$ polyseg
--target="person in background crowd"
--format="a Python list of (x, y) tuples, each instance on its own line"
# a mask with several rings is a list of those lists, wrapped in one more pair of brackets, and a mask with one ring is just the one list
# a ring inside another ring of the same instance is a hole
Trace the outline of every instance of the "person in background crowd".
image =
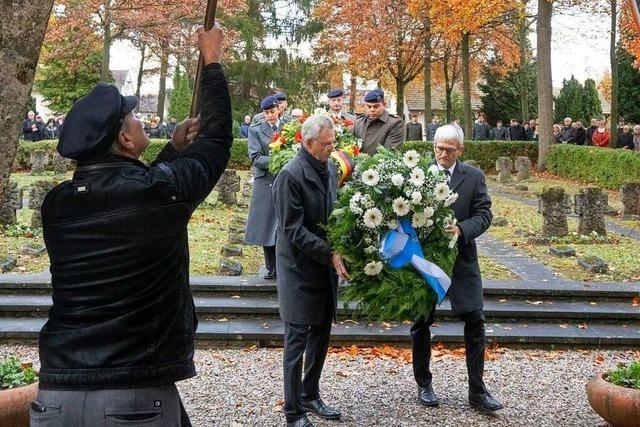
[(59, 138), (59, 132), (55, 119), (51, 118), (47, 121), (47, 126), (43, 129), (43, 138), (48, 140), (57, 139)]
[(240, 124), (239, 130), (239, 134), (240, 138), (246, 139), (248, 138), (249, 128), (251, 125), (251, 116), (247, 115), (244, 118), (244, 122)]
[(521, 120), (517, 118), (511, 119), (511, 125), (509, 129), (509, 140), (514, 141), (526, 141), (526, 133), (524, 128), (521, 124)]
[(56, 118), (56, 126), (58, 129), (58, 133), (61, 134), (63, 129), (64, 121), (66, 117), (64, 113), (57, 113)]
[(559, 142), (564, 144), (567, 143), (571, 144), (575, 144), (575, 129), (572, 124), (572, 120), (569, 116), (564, 119), (564, 125), (561, 130), (559, 136)]
[(427, 126), (426, 135), (426, 140), (429, 141), (433, 141), (435, 134), (436, 131), (440, 125), (438, 121), (438, 117), (434, 114), (431, 119), (431, 124), (430, 122)]
[(327, 94), (329, 106), (329, 112), (333, 119), (337, 119), (350, 120), (351, 122), (355, 122), (355, 116), (349, 112), (345, 111), (343, 107), (343, 101), (344, 91), (339, 88), (337, 89), (333, 89)]
[(422, 124), (418, 122), (418, 115), (412, 112), (410, 121), (406, 125), (406, 141), (423, 141), (423, 135)]
[(604, 120), (598, 120), (596, 124), (598, 129), (593, 133), (592, 138), (592, 142), (594, 146), (602, 147), (606, 147), (609, 145), (611, 137), (610, 132), (606, 128)]
[(472, 140), (477, 141), (489, 140), (491, 137), (491, 129), (489, 125), (485, 121), (485, 117), (482, 112), (477, 119), (477, 123), (473, 124), (472, 135)]
[(555, 141), (555, 143), (560, 143), (559, 139), (560, 135), (560, 132), (562, 128), (563, 127), (558, 124), (554, 124), (553, 127), (553, 133)]
[(279, 112), (279, 118), (282, 123), (287, 123), (291, 121), (291, 112), (287, 109), (288, 105), (287, 97), (284, 92), (278, 92), (273, 96), (278, 100)]
[(44, 139), (44, 129), (46, 126), (46, 124), (40, 114), (37, 114), (35, 118), (37, 128), (38, 128), (40, 133), (41, 139)]
[(173, 135), (177, 126), (177, 120), (175, 117), (171, 117), (168, 123), (166, 124), (165, 129), (166, 137), (170, 139)]
[(624, 117), (619, 117), (618, 122), (617, 129), (618, 127), (618, 134), (620, 134), (622, 132), (623, 128), (626, 124), (626, 121)]
[(375, 89), (368, 92), (364, 98), (366, 112), (364, 115), (358, 116), (354, 124), (354, 134), (356, 138), (361, 138), (363, 142), (361, 151), (370, 155), (374, 155), (377, 151), (377, 147), (381, 145), (387, 148), (394, 148), (399, 146), (404, 143), (405, 137), (405, 128), (403, 120), (397, 116), (389, 113), (386, 108), (386, 104), (384, 92), (380, 89)]
[[(463, 141), (464, 139), (464, 131), (462, 127), (460, 125), (460, 119), (455, 117), (451, 124), (458, 132), (462, 139)], [(434, 135), (434, 139), (435, 141), (435, 137)]]
[(625, 124), (622, 129), (622, 130), (618, 135), (618, 139), (617, 148), (627, 149), (634, 150), (634, 137), (631, 131), (631, 127)]
[(576, 121), (575, 124), (575, 144), (578, 145), (585, 145), (586, 139), (586, 131), (583, 126), (581, 121)]
[(26, 118), (23, 122), (22, 130), (24, 139), (28, 141), (33, 141), (33, 142), (41, 140), (42, 136), (38, 127), (37, 123), (35, 119), (35, 114), (33, 111), (29, 111)]
[(147, 127), (146, 132), (150, 139), (157, 139), (166, 138), (165, 134), (164, 129), (160, 122), (160, 118), (156, 115), (151, 121), (148, 128)]
[(304, 114), (304, 112), (303, 110), (299, 108), (296, 108), (291, 111), (291, 117), (292, 121), (296, 121), (300, 119)]
[(633, 136), (634, 150), (636, 151), (640, 151), (640, 125), (635, 125), (633, 128)]
[(535, 119), (530, 119), (532, 120), (529, 120), (528, 132), (526, 133), (527, 141), (532, 141), (536, 140), (536, 136), (537, 124)]
[(508, 140), (508, 129), (503, 127), (503, 122), (499, 119), (496, 123), (496, 127), (492, 129), (492, 139), (501, 141)]
[(593, 145), (592, 140), (593, 133), (597, 130), (597, 119), (593, 118), (592, 118), (590, 122), (590, 126), (589, 127), (586, 131), (586, 139), (585, 144), (589, 146)]

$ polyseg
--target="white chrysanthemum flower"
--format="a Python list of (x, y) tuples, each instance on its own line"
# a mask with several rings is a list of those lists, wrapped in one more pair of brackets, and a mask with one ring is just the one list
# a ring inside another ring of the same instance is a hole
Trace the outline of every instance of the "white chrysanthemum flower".
[(396, 214), (400, 217), (404, 216), (408, 214), (410, 210), (410, 205), (408, 201), (404, 198), (403, 197), (399, 197), (393, 200), (393, 209)]
[(395, 229), (397, 228), (399, 224), (397, 220), (393, 219), (387, 222), (387, 227), (390, 229)]
[(444, 205), (448, 207), (449, 206), (455, 202), (458, 198), (458, 194), (456, 193), (451, 193), (447, 198), (444, 203)]
[(433, 207), (429, 206), (426, 206), (424, 210), (425, 218), (430, 218), (434, 215), (435, 211)]
[(364, 249), (364, 251), (365, 253), (370, 254), (374, 253), (378, 251), (378, 248), (372, 245), (369, 246)]
[(402, 175), (398, 173), (394, 174), (393, 174), (391, 178), (391, 181), (394, 186), (399, 187), (404, 183), (404, 179)]
[(363, 183), (368, 186), (374, 186), (378, 184), (380, 180), (380, 177), (378, 172), (374, 169), (368, 169), (362, 173), (362, 178), (361, 178)]
[(365, 226), (372, 229), (377, 227), (382, 223), (383, 217), (382, 212), (377, 208), (370, 208), (365, 211), (363, 218)]
[(447, 184), (443, 182), (437, 184), (434, 190), (434, 198), (439, 201), (443, 201), (446, 200), (449, 195), (450, 191), (450, 190)]
[(424, 213), (418, 213), (414, 213), (414, 214), (412, 218), (412, 225), (414, 228), (418, 228), (423, 227), (426, 223), (427, 219)]
[(427, 219), (425, 225), (426, 228), (431, 227), (434, 223), (432, 219)]
[(414, 168), (418, 163), (418, 161), (420, 157), (418, 153), (414, 150), (410, 150), (405, 153), (403, 157), (403, 161), (405, 165), (411, 168)]
[(409, 181), (414, 185), (418, 187), (421, 187), (424, 183), (425, 176), (424, 171), (420, 168), (417, 168), (417, 167), (412, 170), (411, 175)]
[(413, 205), (414, 204), (419, 204), (422, 200), (422, 194), (418, 191), (414, 191), (411, 196)]
[(432, 175), (434, 175), (434, 176), (439, 174), (439, 170), (437, 166), (436, 165), (432, 165), (428, 168), (428, 172)]
[(367, 263), (364, 268), (364, 272), (366, 275), (373, 276), (377, 275), (382, 271), (383, 267), (383, 266), (382, 262), (378, 261), (372, 261), (368, 263)]

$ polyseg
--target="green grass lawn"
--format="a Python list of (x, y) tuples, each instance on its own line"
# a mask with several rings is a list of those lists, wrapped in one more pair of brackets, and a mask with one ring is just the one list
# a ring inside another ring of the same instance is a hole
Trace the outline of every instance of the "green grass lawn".
[[(600, 281), (635, 281), (640, 280), (640, 264), (637, 259), (640, 252), (640, 242), (613, 233), (609, 233), (607, 242), (599, 242), (583, 243), (577, 234), (577, 220), (568, 219), (570, 236), (562, 239), (556, 244), (561, 245), (568, 244), (575, 248), (577, 256), (597, 256), (605, 260), (609, 264), (610, 272), (603, 274), (597, 274), (586, 271), (577, 265), (575, 257), (567, 258), (562, 258), (549, 254), (547, 246), (536, 246), (527, 244), (527, 235), (539, 235), (542, 228), (542, 216), (533, 208), (498, 195), (492, 195), (493, 205), (492, 210), (495, 216), (505, 217), (509, 223), (507, 227), (491, 227), (488, 233), (516, 247), (537, 259), (564, 277), (575, 280)], [(521, 232), (516, 236), (516, 231)]]

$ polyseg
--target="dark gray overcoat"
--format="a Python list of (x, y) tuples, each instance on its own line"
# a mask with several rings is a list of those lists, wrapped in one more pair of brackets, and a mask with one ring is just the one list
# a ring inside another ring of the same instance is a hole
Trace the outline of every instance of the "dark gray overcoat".
[(462, 235), (458, 241), (458, 254), (452, 276), (452, 283), (448, 293), (453, 311), (457, 314), (462, 314), (483, 309), (483, 298), (482, 283), (475, 240), (488, 229), (492, 221), (491, 200), (488, 193), (484, 175), (481, 170), (458, 161), (450, 180), (450, 186), (451, 190), (458, 193), (458, 199), (450, 206), (454, 211), (458, 226), (462, 231)]
[(270, 151), (269, 145), (273, 135), (273, 130), (265, 120), (250, 127), (248, 137), (248, 151), (253, 167), (254, 181), (251, 201), (244, 238), (246, 243), (263, 246), (274, 246), (276, 238), (276, 219), (272, 199), (272, 186), (275, 178), (268, 170), (268, 166)]
[(337, 198), (337, 180), (335, 167), (331, 161), (328, 162), (330, 175), (327, 189), (310, 163), (300, 153), (279, 172), (274, 184), (273, 197), (278, 223), (276, 254), (277, 286), (280, 316), (284, 322), (307, 325), (319, 324), (335, 317), (337, 305), (338, 285), (337, 277), (331, 263), (332, 250), (326, 239), (326, 234), (322, 226), (326, 224)]

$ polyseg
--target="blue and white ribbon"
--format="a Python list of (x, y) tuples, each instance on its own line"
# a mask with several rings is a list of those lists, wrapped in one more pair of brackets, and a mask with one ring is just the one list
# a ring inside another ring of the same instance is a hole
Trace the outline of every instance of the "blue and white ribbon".
[(439, 267), (435, 264), (424, 259), (424, 255), (416, 232), (408, 219), (403, 219), (395, 230), (390, 230), (383, 236), (380, 247), (380, 252), (382, 259), (386, 262), (394, 269), (399, 269), (411, 263), (435, 292), (437, 295), (439, 305), (444, 300), (451, 284), (451, 280), (447, 274)]

